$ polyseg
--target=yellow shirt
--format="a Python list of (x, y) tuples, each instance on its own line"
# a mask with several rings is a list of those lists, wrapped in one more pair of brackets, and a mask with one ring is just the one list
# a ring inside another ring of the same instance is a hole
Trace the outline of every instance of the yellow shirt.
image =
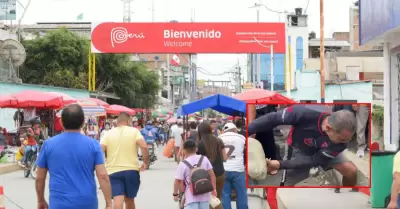
[(122, 126), (111, 129), (103, 138), (100, 143), (106, 146), (106, 166), (108, 174), (110, 175), (117, 172), (129, 170), (139, 170), (138, 149), (136, 142), (139, 140), (144, 140), (143, 136), (138, 129), (132, 127), (126, 126)]
[(396, 172), (400, 172), (400, 152), (397, 152), (397, 153), (394, 158), (393, 165), (393, 173)]

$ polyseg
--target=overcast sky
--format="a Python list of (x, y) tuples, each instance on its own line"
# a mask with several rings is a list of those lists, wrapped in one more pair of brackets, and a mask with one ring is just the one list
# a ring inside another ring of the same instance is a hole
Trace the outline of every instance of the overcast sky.
[[(258, 1), (248, 0), (154, 0), (155, 4), (155, 21), (160, 22), (175, 20), (182, 22), (186, 22), (190, 21), (191, 15), (191, 10), (195, 9), (195, 21), (200, 22), (256, 22), (256, 9), (248, 8)], [(22, 22), (29, 24), (33, 24), (37, 22), (49, 22), (76, 21), (77, 16), (82, 13), (84, 17), (83, 21), (94, 22), (108, 22), (112, 21), (117, 22), (122, 21), (123, 13), (122, 0), (31, 0), (31, 3)], [(336, 31), (349, 31), (349, 8), (355, 0), (325, 0), (325, 37), (331, 37), (332, 33)], [(309, 16), (309, 31), (315, 31), (319, 37), (319, 0), (262, 0), (262, 3), (268, 5), (269, 8), (279, 11), (293, 11), (297, 7), (307, 8), (307, 13)], [(198, 57), (198, 65), (212, 73), (219, 74), (228, 70), (239, 61), (241, 66), (245, 68), (247, 56), (243, 54), (200, 54)], [(151, 0), (133, 0), (132, 7), (132, 22), (152, 22)], [(270, 12), (262, 8), (260, 14), (260, 22), (272, 22), (283, 21), (283, 17), (279, 17), (278, 14)], [(201, 79), (222, 80), (229, 80), (229, 76), (210, 76), (199, 73), (198, 77)], [(17, 15), (21, 17), (22, 8), (17, 8)], [(21, 2), (26, 4), (27, 0), (21, 0)]]

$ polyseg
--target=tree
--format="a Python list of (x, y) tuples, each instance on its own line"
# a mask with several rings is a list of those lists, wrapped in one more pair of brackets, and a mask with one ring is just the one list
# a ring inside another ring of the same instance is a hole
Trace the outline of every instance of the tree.
[[(26, 83), (48, 85), (82, 89), (86, 89), (88, 84), (87, 80), (88, 56), (90, 41), (79, 36), (71, 32), (64, 28), (58, 30), (52, 31), (41, 37), (31, 40), (24, 40), (22, 43), (27, 51), (27, 58), (24, 64), (20, 69), (20, 78)], [(143, 63), (131, 61), (129, 55), (123, 54), (96, 54), (96, 87), (98, 91), (104, 91), (114, 93), (122, 99), (120, 100), (113, 100), (112, 103), (124, 105), (130, 107), (149, 108), (153, 106), (157, 100), (157, 93), (160, 88), (158, 74), (153, 71), (147, 70)]]
[(216, 118), (217, 116), (217, 115), (216, 111), (213, 110), (208, 108), (208, 109), (205, 110), (205, 114), (206, 114), (208, 118)]

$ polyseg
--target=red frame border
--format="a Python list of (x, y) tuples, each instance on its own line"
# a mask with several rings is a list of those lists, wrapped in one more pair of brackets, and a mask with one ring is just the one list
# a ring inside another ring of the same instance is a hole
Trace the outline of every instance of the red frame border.
[[(282, 186), (249, 186), (248, 183), (249, 179), (247, 174), (248, 172), (248, 163), (246, 163), (246, 188), (351, 188), (366, 189), (370, 189), (372, 184), (372, 152), (370, 148), (369, 153), (370, 154), (369, 161), (369, 186), (356, 186), (352, 187), (344, 186)], [(310, 103), (306, 103), (302, 102), (298, 103), (293, 103), (271, 102), (266, 102), (264, 103), (247, 103), (246, 106), (246, 118), (248, 118), (248, 112), (247, 110), (249, 105), (269, 105), (267, 104), (273, 105), (271, 104), (278, 105), (291, 105), (295, 104), (314, 105), (346, 105), (353, 104), (364, 105), (368, 105), (370, 108), (370, 115), (369, 122), (370, 130), (372, 130), (372, 110), (373, 108), (372, 103), (356, 103), (348, 102), (326, 103), (315, 103), (317, 102)], [(246, 144), (248, 141), (248, 124), (246, 121)], [(370, 143), (369, 141), (371, 147), (372, 144), (372, 131), (370, 131), (369, 133)], [(248, 146), (246, 146), (246, 151), (248, 154)]]

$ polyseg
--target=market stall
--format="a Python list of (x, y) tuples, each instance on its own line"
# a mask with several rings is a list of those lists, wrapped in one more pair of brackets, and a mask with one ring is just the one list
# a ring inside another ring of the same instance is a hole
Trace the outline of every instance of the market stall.
[[(86, 101), (79, 101), (75, 104), (79, 104), (82, 108), (85, 116), (85, 123), (82, 129), (82, 133), (86, 135), (87, 135), (88, 131), (95, 133), (98, 133), (101, 129), (103, 125), (105, 122), (107, 114), (106, 109), (105, 107), (101, 106), (94, 102), (85, 100)], [(63, 109), (62, 109), (57, 112), (56, 117), (57, 115), (56, 122), (56, 131), (60, 133), (63, 129), (61, 125), (61, 117)], [(98, 139), (98, 134), (97, 134), (93, 137), (97, 139)]]
[(288, 103), (296, 103), (295, 101), (276, 92), (262, 89), (255, 88), (257, 89), (249, 89), (242, 93), (236, 94), (233, 98), (243, 101), (247, 103), (256, 103), (260, 104), (271, 103), (279, 104)]
[(137, 113), (135, 111), (130, 108), (120, 105), (110, 105), (110, 106), (106, 108), (107, 115), (108, 114), (113, 115), (117, 115), (123, 112), (124, 112), (132, 116), (133, 116)]

